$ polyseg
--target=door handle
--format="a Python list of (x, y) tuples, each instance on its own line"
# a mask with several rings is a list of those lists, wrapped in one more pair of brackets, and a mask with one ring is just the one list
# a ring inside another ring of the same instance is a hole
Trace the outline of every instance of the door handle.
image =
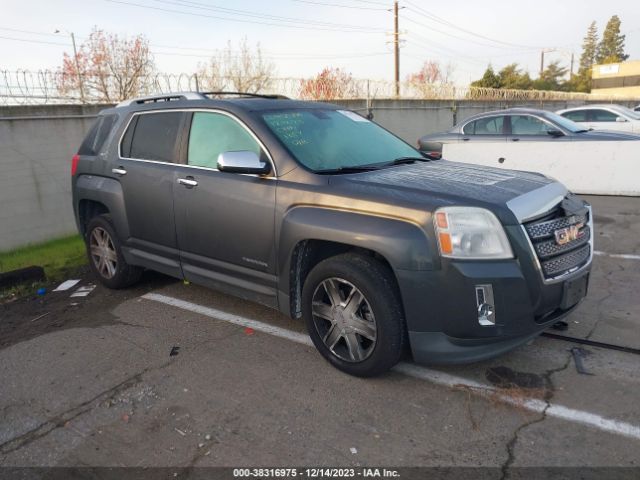
[(463, 138), (462, 140), (466, 142), (470, 140), (470, 138)]
[(520, 141), (520, 138), (512, 138), (512, 141), (515, 142)]
[(179, 184), (183, 185), (188, 188), (192, 188), (198, 185), (198, 182), (192, 177), (188, 177), (184, 178), (180, 178), (177, 180)]
[(127, 171), (121, 166), (112, 169), (112, 173), (122, 176), (127, 174)]

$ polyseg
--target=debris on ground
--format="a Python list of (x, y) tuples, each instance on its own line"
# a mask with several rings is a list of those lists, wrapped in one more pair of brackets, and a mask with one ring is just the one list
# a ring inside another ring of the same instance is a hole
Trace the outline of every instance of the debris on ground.
[(565, 331), (568, 330), (569, 325), (567, 322), (563, 321), (559, 321), (555, 323), (554, 323), (551, 328), (555, 330), (561, 331)]
[(356, 448), (355, 447), (351, 447), (350, 450), (351, 454), (356, 454), (358, 453)]
[(31, 320), (31, 322), (34, 322), (43, 318), (49, 315), (50, 313), (51, 312), (47, 312), (43, 314), (42, 314)]
[(95, 288), (96, 286), (92, 284), (88, 284), (90, 285), (80, 287), (69, 297), (85, 297), (91, 293)]
[(584, 375), (595, 375), (587, 370), (584, 365), (583, 360), (590, 352), (586, 350), (579, 347), (574, 347), (570, 350), (573, 357), (577, 372)]
[(183, 431), (179, 429), (174, 427), (174, 429), (176, 432), (182, 436), (186, 436), (187, 434)]
[(247, 327), (244, 329), (244, 333), (247, 335), (253, 335), (255, 333), (254, 329), (250, 328), (251, 327)]
[(52, 289), (53, 292), (66, 291), (75, 286), (82, 280), (78, 279), (71, 279), (65, 281), (59, 285), (53, 291)]
[(173, 346), (171, 349), (169, 356), (174, 356), (178, 355), (180, 348), (179, 346)]
[(43, 296), (45, 295), (47, 291), (46, 288), (42, 287), (43, 288), (39, 288), (36, 293), (37, 293), (38, 296)]

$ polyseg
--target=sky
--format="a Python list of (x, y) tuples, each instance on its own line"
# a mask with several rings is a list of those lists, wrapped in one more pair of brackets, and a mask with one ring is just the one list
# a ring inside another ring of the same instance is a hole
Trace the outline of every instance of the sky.
[[(55, 70), (60, 66), (64, 52), (72, 53), (70, 31), (80, 45), (94, 27), (123, 36), (143, 35), (148, 39), (159, 72), (192, 73), (213, 54), (231, 42), (234, 47), (245, 37), (252, 47), (259, 43), (264, 57), (274, 63), (277, 77), (310, 77), (327, 67), (341, 68), (358, 78), (392, 81), (394, 69), (392, 41), (393, 19), (392, 0), (234, 0), (2, 0), (0, 20), (0, 70)], [(632, 59), (640, 60), (640, 8), (637, 0), (538, 0), (534, 2), (449, 0), (436, 2), (432, 0), (401, 0), (399, 14), (401, 79), (419, 69), (426, 59), (452, 65), (456, 84), (465, 85), (481, 76), (490, 62), (496, 70), (515, 61), (533, 76), (538, 76), (541, 50), (546, 49), (545, 61), (558, 60), (568, 68), (572, 51), (578, 64), (582, 40), (591, 21), (596, 20), (600, 34), (611, 15), (617, 14), (622, 19), (622, 33), (626, 34), (626, 50)]]

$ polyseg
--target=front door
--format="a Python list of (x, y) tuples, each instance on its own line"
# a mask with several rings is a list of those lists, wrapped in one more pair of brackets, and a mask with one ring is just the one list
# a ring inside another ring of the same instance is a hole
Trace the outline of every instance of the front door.
[(173, 187), (177, 238), (184, 278), (272, 306), (276, 306), (276, 281), (274, 227), (276, 180), (273, 170), (268, 176), (248, 175), (217, 171), (217, 158), (220, 153), (228, 151), (254, 151), (268, 161), (267, 153), (250, 130), (236, 118), (223, 112), (206, 112), (198, 111), (190, 115), (190, 129), (187, 148), (186, 164), (181, 167)]

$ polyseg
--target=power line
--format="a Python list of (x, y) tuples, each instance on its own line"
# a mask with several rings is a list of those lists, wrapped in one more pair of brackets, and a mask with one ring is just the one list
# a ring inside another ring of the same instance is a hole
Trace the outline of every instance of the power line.
[(356, 9), (360, 10), (381, 11), (385, 11), (389, 9), (382, 7), (368, 7), (351, 5), (347, 5), (321, 2), (309, 0), (292, 0), (290, 1), (301, 3), (309, 4), (319, 6), (327, 6), (343, 8)]
[(412, 7), (414, 12), (424, 17), (441, 24), (458, 30), (473, 36), (484, 39), (489, 41), (507, 46), (510, 46), (520, 48), (526, 48), (539, 49), (539, 46), (531, 46), (511, 43), (496, 39), (480, 34), (459, 26), (440, 17), (412, 3), (411, 1), (405, 0), (405, 2)]
[[(278, 23), (240, 18), (226, 17), (201, 13), (190, 12), (183, 10), (171, 9), (118, 0), (105, 0), (107, 2), (164, 12), (197, 17), (202, 18), (202, 17), (241, 23), (257, 24), (285, 28), (292, 28), (310, 30), (319, 30), (350, 33), (374, 33), (382, 31), (381, 29), (374, 29), (358, 26), (352, 26), (335, 24), (335, 27), (329, 24), (316, 26), (304, 24), (305, 20), (276, 20)], [(163, 3), (170, 3), (181, 6), (191, 8), (197, 8), (211, 11), (212, 7), (204, 7), (192, 6), (163, 1)], [(256, 16), (252, 14), (233, 14), (241, 16)], [(260, 18), (265, 18), (261, 14)], [(296, 21), (298, 24), (291, 23)]]

